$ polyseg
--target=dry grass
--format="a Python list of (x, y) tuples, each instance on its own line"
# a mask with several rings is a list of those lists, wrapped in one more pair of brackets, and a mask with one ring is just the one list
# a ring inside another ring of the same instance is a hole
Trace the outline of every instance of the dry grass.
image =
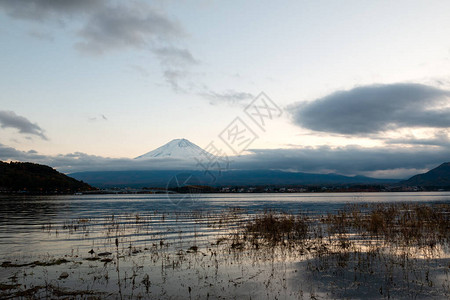
[[(285, 278), (302, 273), (297, 282), (316, 287), (308, 292), (311, 298), (315, 298), (314, 290), (326, 290), (332, 298), (397, 297), (405, 292), (406, 298), (423, 298), (430, 295), (449, 296), (448, 265), (450, 214), (450, 205), (396, 204), (378, 204), (374, 205), (350, 205), (339, 211), (325, 215), (309, 215), (305, 212), (294, 214), (268, 210), (255, 215), (236, 207), (219, 212), (191, 211), (178, 213), (126, 214), (108, 217), (101, 221), (93, 219), (78, 219), (57, 225), (49, 224), (41, 229), (45, 232), (56, 230), (69, 236), (80, 235), (82, 239), (94, 234), (105, 244), (105, 248), (92, 245), (93, 250), (70, 255), (70, 261), (65, 259), (51, 259), (27, 263), (3, 262), (0, 267), (14, 274), (40, 272), (44, 282), (33, 281), (28, 275), (15, 278), (0, 285), (0, 297), (28, 297), (35, 295), (52, 298), (75, 298), (104, 297), (102, 286), (108, 286), (108, 281), (114, 280), (115, 294), (124, 292), (131, 299), (140, 297), (171, 298), (166, 294), (178, 284), (191, 296), (191, 285), (200, 283), (206, 293), (192, 298), (204, 298), (208, 295), (220, 296), (223, 290), (238, 288), (246, 283), (273, 297), (288, 289)], [(62, 269), (70, 273), (69, 279), (85, 284), (77, 289), (57, 277)], [(57, 283), (62, 286), (56, 288), (46, 282)], [(294, 275), (285, 272), (291, 268), (295, 268)], [(136, 237), (142, 238), (146, 242), (136, 243)], [(301, 298), (303, 291), (299, 291), (296, 295)], [(443, 248), (447, 256), (440, 256)], [(178, 276), (179, 281), (169, 281)], [(46, 274), (46, 270), (51, 270), (50, 275)], [(348, 293), (353, 289), (357, 294)], [(329, 286), (335, 289), (328, 291)], [(240, 275), (232, 276), (233, 272)]]
[(274, 212), (265, 212), (265, 213), (257, 216), (252, 220), (245, 224), (245, 231), (246, 235), (250, 236), (253, 242), (260, 241), (264, 241), (272, 245), (302, 240), (307, 238), (308, 228), (308, 221), (306, 217), (300, 215), (296, 216), (289, 214), (282, 214)]
[(448, 243), (450, 236), (450, 206), (445, 204), (437, 205), (411, 204), (379, 204), (372, 206), (353, 205), (335, 214), (329, 214), (325, 221), (332, 232), (340, 233), (353, 232), (374, 237), (382, 238), (389, 242), (398, 244), (424, 246), (433, 246), (440, 243)]

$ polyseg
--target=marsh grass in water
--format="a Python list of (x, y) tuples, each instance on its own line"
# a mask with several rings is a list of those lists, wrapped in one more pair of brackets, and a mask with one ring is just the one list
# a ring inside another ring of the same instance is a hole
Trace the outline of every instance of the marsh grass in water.
[(253, 213), (239, 208), (232, 208), (222, 211), (144, 212), (67, 220), (62, 224), (44, 224), (41, 231), (49, 235), (56, 235), (64, 241), (77, 241), (76, 245), (60, 257), (46, 257), (28, 262), (12, 255), (0, 265), (0, 295), (1, 299), (16, 298), (138, 299), (143, 298), (197, 299), (212, 298), (312, 298), (446, 298), (450, 297), (449, 286), (450, 255), (449, 246), (450, 206), (446, 204), (376, 204), (372, 205), (349, 205), (342, 210), (324, 215), (304, 211), (296, 213), (271, 210)]

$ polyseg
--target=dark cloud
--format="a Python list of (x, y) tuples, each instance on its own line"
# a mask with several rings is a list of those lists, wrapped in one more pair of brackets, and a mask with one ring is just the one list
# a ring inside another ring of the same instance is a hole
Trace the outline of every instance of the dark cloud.
[(141, 66), (137, 65), (134, 65), (130, 66), (130, 69), (142, 76), (145, 77), (147, 77), (151, 74), (146, 70), (148, 69), (146, 69)]
[(375, 85), (360, 87), (347, 91), (340, 91), (308, 103), (297, 103), (289, 107), (292, 114), (294, 123), (305, 128), (318, 131), (348, 134), (367, 134), (405, 127), (422, 127), (445, 128), (450, 127), (450, 111), (449, 104), (450, 91), (442, 90), (429, 86), (417, 84), (408, 84)]
[(184, 70), (166, 69), (163, 74), (164, 77), (166, 81), (171, 87), (175, 92), (186, 92), (186, 90), (185, 89), (181, 87), (181, 83), (180, 82), (184, 80), (187, 76), (188, 72)]
[[(13, 18), (39, 21), (56, 20), (63, 23), (73, 17), (82, 26), (78, 33), (81, 40), (76, 43), (76, 47), (80, 50), (92, 54), (101, 54), (113, 50), (131, 48), (141, 48), (149, 45), (159, 56), (165, 56), (165, 61), (177, 57), (187, 60), (194, 60), (188, 50), (169, 47), (167, 42), (184, 35), (182, 28), (175, 22), (162, 13), (149, 6), (145, 1), (129, 1), (118, 4), (120, 2), (101, 0), (0, 0), (0, 9)], [(43, 34), (34, 28), (30, 35), (37, 38), (49, 38), (49, 34)]]
[(70, 16), (74, 14), (89, 12), (102, 6), (106, 2), (102, 0), (0, 0), (0, 9), (7, 13), (10, 16), (14, 18), (38, 21), (45, 21), (51, 19), (55, 19), (60, 20), (64, 17)]
[(187, 49), (178, 48), (171, 46), (166, 46), (168, 47), (156, 48), (151, 51), (155, 54), (159, 61), (163, 70), (163, 75), (165, 80), (169, 85), (175, 92), (180, 92), (187, 93), (188, 89), (186, 79), (192, 75), (190, 69), (191, 66), (199, 63)]
[(156, 55), (159, 59), (162, 65), (169, 66), (182, 66), (187, 65), (198, 64), (198, 62), (188, 50), (174, 47), (162, 47), (164, 48), (159, 48), (152, 50)]
[(20, 151), (8, 146), (0, 144), (0, 160), (13, 160), (26, 161), (29, 157), (29, 155), (27, 155), (27, 152)]
[(183, 36), (183, 31), (179, 25), (163, 14), (154, 10), (142, 2), (133, 2), (126, 5), (106, 6), (90, 15), (82, 30), (78, 33), (82, 40), (76, 44), (77, 48), (83, 51), (93, 54), (102, 54), (109, 51), (118, 49), (152, 47), (154, 44), (165, 43), (171, 39)]
[(275, 169), (288, 170), (317, 173), (336, 173), (346, 175), (368, 175), (383, 171), (388, 171), (395, 178), (404, 178), (415, 173), (405, 172), (405, 170), (419, 170), (432, 168), (442, 163), (450, 160), (450, 147), (423, 147), (401, 148), (377, 147), (367, 148), (356, 146), (350, 146), (337, 148), (333, 148), (326, 146), (319, 147), (298, 149), (271, 149), (251, 150), (252, 155), (237, 157), (233, 166), (240, 169)]
[(7, 161), (24, 161), (45, 164), (57, 169), (62, 172), (66, 173), (82, 171), (106, 171), (129, 170), (141, 170), (178, 169), (176, 170), (188, 169), (192, 170), (197, 168), (196, 161), (179, 160), (170, 158), (158, 158), (147, 162), (145, 161), (126, 158), (112, 158), (97, 156), (79, 152), (49, 156), (40, 154), (33, 150), (27, 151), (22, 151), (0, 144), (0, 160)]
[(222, 93), (218, 93), (213, 91), (209, 91), (199, 94), (209, 100), (211, 104), (218, 104), (222, 103), (235, 104), (239, 104), (247, 100), (253, 99), (255, 97), (251, 94), (246, 92), (240, 92), (233, 90), (228, 90)]
[(39, 31), (35, 30), (32, 30), (28, 32), (28, 35), (34, 38), (44, 41), (50, 41), (48, 42), (54, 41), (54, 38), (50, 33), (46, 32)]
[[(251, 94), (231, 90), (224, 93), (212, 92), (199, 87), (198, 81), (190, 80), (195, 75), (191, 68), (200, 63), (187, 48), (178, 46), (180, 42), (186, 35), (183, 29), (175, 20), (141, 0), (131, 1), (84, 0), (0, 0), (0, 9), (13, 18), (40, 21), (52, 20), (64, 24), (68, 21), (74, 21), (69, 25), (81, 26), (70, 31), (76, 32), (75, 48), (83, 53), (93, 55), (101, 55), (115, 51), (131, 49), (144, 50), (154, 54), (161, 66), (162, 75), (165, 81), (172, 90), (178, 93), (196, 93), (207, 99), (212, 103), (235, 103), (252, 98)], [(46, 29), (33, 28), (28, 32), (31, 37), (50, 41), (55, 38)], [(134, 70), (147, 77), (149, 72), (141, 66), (133, 66)]]
[(439, 146), (450, 147), (450, 137), (446, 131), (441, 131), (428, 138), (417, 138), (414, 136), (406, 136), (402, 138), (385, 139), (385, 144), (397, 145), (399, 144), (404, 145), (408, 145), (431, 146)]
[(31, 122), (26, 118), (22, 116), (17, 115), (14, 111), (0, 111), (0, 128), (13, 128), (18, 129), (20, 133), (27, 134), (35, 135), (40, 137), (43, 139), (48, 140), (44, 133), (44, 130), (36, 124)]
[[(444, 162), (450, 161), (450, 147), (387, 148), (383, 147), (366, 148), (354, 146), (343, 147), (335, 149), (325, 146), (312, 148), (294, 149), (258, 149), (250, 150), (251, 154), (237, 157), (230, 157), (230, 169), (253, 170), (269, 169), (316, 173), (334, 173), (346, 175), (361, 175), (378, 177), (403, 179), (437, 166)], [(21, 151), (0, 144), (0, 160), (8, 160), (29, 161), (49, 165), (63, 172), (92, 171), (121, 170), (149, 170), (180, 169), (198, 170), (199, 166), (196, 161), (178, 160), (167, 158), (142, 161), (125, 158), (117, 159), (101, 157), (78, 152), (64, 155), (49, 156), (41, 155), (34, 151)]]

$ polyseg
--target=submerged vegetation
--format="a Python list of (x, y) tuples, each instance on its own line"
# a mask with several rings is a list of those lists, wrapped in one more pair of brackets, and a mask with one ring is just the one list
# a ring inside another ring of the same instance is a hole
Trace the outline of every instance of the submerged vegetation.
[(408, 204), (350, 205), (341, 210), (324, 215), (314, 214), (303, 211), (297, 213), (273, 211), (253, 212), (235, 208), (217, 212), (206, 211), (164, 212), (157, 211), (68, 220), (62, 224), (42, 224), (42, 232), (72, 240), (79, 238), (82, 246), (75, 246), (61, 257), (48, 257), (28, 262), (19, 257), (1, 263), (0, 298), (5, 299), (18, 297), (29, 298), (109, 298), (114, 299), (153, 298), (274, 298), (304, 298), (308, 299), (337, 298), (448, 298), (450, 294), (449, 272), (450, 268), (450, 204)]
[(368, 208), (370, 211), (364, 211), (358, 206), (354, 206), (333, 215), (330, 214), (327, 219), (328, 224), (340, 231), (354, 230), (360, 234), (384, 238), (386, 241), (398, 244), (424, 246), (428, 246), (432, 247), (441, 243), (448, 243), (450, 233), (449, 228), (449, 205), (432, 205), (434, 206), (415, 204), (402, 204), (398, 205), (390, 204), (378, 204)]
[(284, 244), (285, 242), (294, 243), (300, 240), (307, 238), (308, 230), (308, 219), (304, 216), (299, 215), (295, 216), (291, 214), (282, 214), (270, 211), (255, 217), (247, 222), (244, 228), (245, 233), (251, 236), (252, 245), (258, 245), (261, 240), (271, 245)]

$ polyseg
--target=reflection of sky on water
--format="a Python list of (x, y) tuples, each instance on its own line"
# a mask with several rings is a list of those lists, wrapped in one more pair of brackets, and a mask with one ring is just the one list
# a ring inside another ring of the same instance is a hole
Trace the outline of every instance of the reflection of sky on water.
[[(448, 268), (449, 259), (422, 260), (422, 259), (406, 262), (404, 266), (397, 263), (389, 263), (390, 259), (398, 261), (388, 255), (384, 256), (383, 259), (376, 259), (368, 266), (358, 265), (358, 260), (353, 256), (349, 256), (347, 260), (338, 265), (330, 262), (340, 260), (336, 255), (310, 261), (303, 261), (293, 264), (291, 268), (300, 271), (291, 273), (287, 283), (291, 289), (303, 288), (306, 293), (314, 293), (320, 299), (324, 298), (343, 299), (383, 299), (387, 298), (400, 299), (444, 299), (444, 295), (449, 293)], [(317, 267), (320, 271), (307, 271)]]
[[(336, 297), (378, 298), (388, 295), (406, 298), (410, 295), (431, 296), (438, 290), (430, 287), (420, 288), (424, 281), (424, 270), (429, 269), (429, 276), (435, 284), (448, 287), (448, 272), (449, 250), (438, 246), (434, 248), (437, 260), (423, 260), (426, 256), (422, 248), (409, 248), (410, 262), (406, 269), (394, 263), (387, 273), (383, 266), (392, 257), (401, 255), (402, 248), (383, 248), (384, 242), (356, 236), (349, 232), (348, 237), (354, 244), (352, 251), (363, 253), (377, 251), (383, 255), (370, 267), (358, 265), (358, 261), (352, 253), (343, 262), (341, 267), (335, 266), (340, 257), (338, 244), (327, 246), (334, 254), (325, 254), (319, 259), (296, 248), (278, 248), (266, 247), (262, 250), (231, 251), (214, 244), (220, 237), (227, 236), (239, 222), (255, 213), (269, 209), (294, 212), (301, 210), (313, 215), (335, 211), (342, 208), (348, 203), (366, 203), (411, 201), (416, 202), (450, 202), (450, 193), (350, 194), (221, 194), (199, 195), (196, 201), (176, 206), (164, 195), (100, 195), (25, 197), (0, 197), (0, 256), (2, 261), (9, 260), (23, 263), (53, 258), (67, 257), (71, 262), (60, 266), (25, 268), (23, 273), (32, 272), (33, 276), (24, 276), (21, 282), (29, 286), (49, 279), (59, 283), (58, 276), (64, 270), (71, 275), (63, 285), (73, 288), (82, 289), (90, 288), (100, 291), (117, 291), (118, 285), (108, 277), (119, 276), (125, 281), (125, 277), (136, 271), (139, 284), (146, 274), (150, 274), (153, 284), (149, 290), (156, 295), (167, 294), (182, 298), (186, 293), (186, 286), (197, 287), (193, 294), (203, 297), (207, 294), (221, 296), (225, 287), (227, 297), (269, 297), (287, 298), (305, 296), (327, 297), (332, 294)], [(85, 259), (106, 251), (112, 252), (114, 262), (120, 254), (120, 274), (116, 274), (116, 263), (89, 262)], [(0, 283), (17, 272), (15, 268), (0, 268)], [(419, 276), (418, 283), (406, 285), (403, 280), (405, 275), (410, 276)], [(199, 246), (199, 253), (189, 253), (188, 249), (194, 245)], [(379, 286), (392, 287), (390, 291), (379, 292)], [(386, 280), (386, 274), (391, 274), (391, 280), (398, 281), (395, 285)], [(119, 248), (115, 247), (115, 237), (119, 238)], [(123, 289), (128, 293), (133, 292), (129, 286)], [(140, 283), (139, 290), (144, 293), (145, 288)], [(89, 249), (94, 249), (96, 254), (88, 254)], [(332, 236), (330, 240), (337, 241), (338, 236)], [(92, 276), (100, 279), (91, 283)]]
[[(173, 204), (176, 200), (163, 194), (155, 195), (84, 195), (62, 196), (0, 196), (0, 255), (4, 257), (12, 254), (17, 255), (57, 253), (62, 254), (72, 250), (76, 251), (90, 247), (104, 247), (112, 242), (106, 238), (109, 219), (112, 215), (116, 215), (122, 228), (120, 235), (125, 241), (145, 245), (161, 238), (176, 239), (182, 231), (184, 242), (194, 238), (206, 240), (210, 236), (217, 236), (218, 232), (204, 224), (195, 221), (189, 212), (200, 211), (205, 215), (220, 212), (237, 206), (250, 214), (269, 209), (294, 212), (302, 210), (312, 214), (322, 214), (340, 209), (347, 203), (399, 202), (403, 201), (426, 202), (450, 202), (450, 192), (440, 192), (438, 193), (354, 193), (262, 194), (205, 194), (195, 195), (194, 201), (183, 201), (178, 206)], [(80, 219), (89, 219), (88, 224), (77, 224), (79, 229), (68, 234), (68, 229), (62, 230), (63, 225), (70, 225)], [(136, 227), (134, 216), (138, 213), (142, 221), (146, 223), (145, 228)], [(165, 214), (164, 220), (154, 217), (155, 213)], [(185, 197), (182, 195), (171, 195), (170, 197)], [(48, 228), (49, 223), (53, 226)]]

